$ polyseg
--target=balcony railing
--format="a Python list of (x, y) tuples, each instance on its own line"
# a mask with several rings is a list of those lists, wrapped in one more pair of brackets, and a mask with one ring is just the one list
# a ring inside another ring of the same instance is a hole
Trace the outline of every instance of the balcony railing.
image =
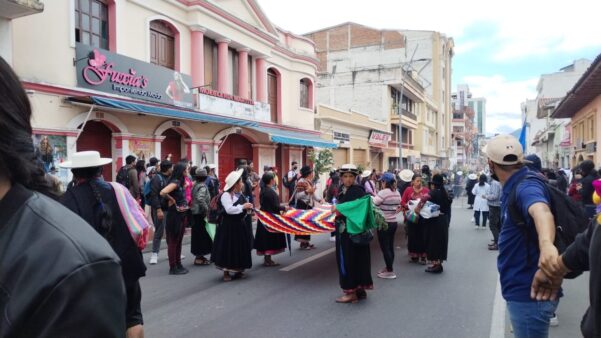
[(416, 120), (417, 120), (417, 115), (405, 109), (403, 109), (399, 107), (392, 107), (391, 110), (392, 115), (395, 116), (395, 115), (398, 116), (399, 115), (399, 111), (402, 111), (402, 115), (411, 119)]

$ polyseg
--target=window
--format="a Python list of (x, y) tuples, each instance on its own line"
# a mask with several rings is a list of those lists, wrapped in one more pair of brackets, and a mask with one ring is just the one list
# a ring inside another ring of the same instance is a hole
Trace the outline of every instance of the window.
[(175, 69), (175, 33), (169, 25), (163, 21), (155, 20), (150, 23), (150, 62), (157, 65), (172, 69)]
[(412, 139), (413, 139), (412, 130), (402, 127), (402, 132), (401, 139), (403, 144), (409, 144), (409, 145), (413, 144)]
[(229, 48), (228, 51), (228, 67), (231, 71), (230, 73), (231, 77), (230, 86), (231, 86), (230, 91), (233, 95), (240, 95), (238, 86), (239, 82), (239, 57), (238, 53), (235, 49)]
[(212, 89), (216, 89), (217, 73), (218, 66), (217, 63), (217, 45), (215, 41), (205, 36), (204, 39), (204, 64), (205, 84)]
[(591, 141), (595, 140), (595, 134), (594, 121), (594, 117), (592, 116), (587, 119), (588, 129), (587, 141)]
[(280, 79), (280, 74), (272, 68), (268, 68), (268, 102), (270, 106), (271, 118), (271, 122), (278, 123), (279, 107), (278, 87)]
[(311, 104), (309, 99), (310, 97), (310, 90), (311, 84), (309, 79), (304, 78), (300, 80), (300, 107), (307, 108), (311, 109)]
[(109, 49), (108, 18), (108, 5), (106, 1), (98, 0), (75, 0), (75, 40), (78, 42), (95, 47), (105, 49)]

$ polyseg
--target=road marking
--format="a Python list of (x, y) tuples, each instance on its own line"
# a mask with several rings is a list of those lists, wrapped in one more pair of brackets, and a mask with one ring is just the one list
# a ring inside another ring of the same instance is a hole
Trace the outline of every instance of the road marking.
[(499, 279), (497, 276), (497, 280), (495, 296), (493, 306), (492, 318), (491, 319), (490, 338), (504, 338), (505, 336), (506, 305), (506, 303), (502, 296), (501, 292), (501, 288)]
[(335, 251), (335, 247), (334, 247), (314, 255), (295, 263), (280, 269), (280, 271), (288, 272), (301, 266), (305, 264), (313, 261), (329, 254)]

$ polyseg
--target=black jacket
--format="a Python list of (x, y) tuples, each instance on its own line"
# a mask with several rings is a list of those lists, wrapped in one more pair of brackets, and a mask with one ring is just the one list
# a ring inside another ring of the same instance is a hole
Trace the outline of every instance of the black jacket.
[(165, 203), (160, 195), (160, 191), (169, 183), (169, 177), (164, 176), (162, 173), (158, 173), (152, 177), (151, 183), (150, 204), (152, 208), (156, 210), (162, 208), (163, 211), (167, 211), (168, 207), (167, 203)]
[(20, 185), (14, 185), (0, 203), (0, 337), (123, 337), (126, 329), (125, 318), (126, 299), (119, 260), (106, 241), (83, 220), (58, 203), (46, 197), (28, 190)]
[(594, 192), (594, 188), (592, 184), (593, 181), (597, 179), (596, 175), (590, 174), (581, 179), (582, 188), (580, 191), (582, 198), (582, 204), (585, 205), (593, 205), (592, 197)]
[(578, 235), (575, 240), (566, 250), (562, 256), (564, 264), (572, 271), (590, 271), (589, 290), (589, 298), (590, 302), (589, 307), (581, 322), (581, 329), (583, 336), (587, 338), (592, 337), (598, 338), (601, 337), (601, 225), (598, 224), (595, 218), (586, 231)]

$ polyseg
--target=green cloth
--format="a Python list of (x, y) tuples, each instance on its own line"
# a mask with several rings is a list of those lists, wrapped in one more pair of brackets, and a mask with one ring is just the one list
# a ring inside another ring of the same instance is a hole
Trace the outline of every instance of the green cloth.
[(216, 225), (205, 220), (206, 227), (205, 225), (206, 230), (208, 233), (211, 239), (214, 240), (216, 229)]
[(348, 233), (353, 235), (362, 233), (370, 229), (378, 228), (375, 220), (373, 206), (371, 196), (367, 195), (356, 200), (339, 204), (336, 206), (336, 210), (341, 214), (346, 217), (346, 230)]

